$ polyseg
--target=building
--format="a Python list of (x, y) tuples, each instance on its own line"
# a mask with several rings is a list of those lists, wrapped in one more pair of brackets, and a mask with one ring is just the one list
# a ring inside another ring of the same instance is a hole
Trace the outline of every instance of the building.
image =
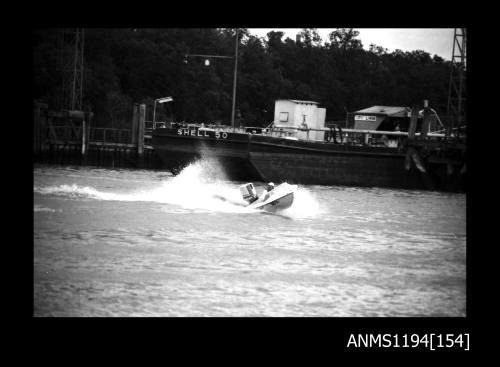
[[(325, 126), (325, 122), (326, 108), (319, 108), (317, 102), (288, 99), (275, 100), (274, 126), (285, 130), (289, 128), (316, 129), (323, 129)], [(301, 139), (324, 140), (324, 131), (309, 131), (287, 130), (291, 132), (291, 136)]]
[(373, 106), (368, 108), (357, 111), (354, 114), (354, 129), (361, 130), (373, 130), (392, 131), (397, 130), (404, 131), (408, 131), (408, 128), (410, 120), (411, 109), (408, 107), (380, 106)]
[[(408, 131), (411, 113), (411, 108), (407, 107), (379, 106), (374, 106), (354, 112), (354, 123), (353, 128), (358, 130), (401, 131)], [(429, 123), (428, 128), (429, 128), (428, 132), (432, 132), (444, 127), (435, 110), (429, 107), (428, 112)], [(421, 131), (421, 129), (425, 108), (418, 112), (416, 132)]]

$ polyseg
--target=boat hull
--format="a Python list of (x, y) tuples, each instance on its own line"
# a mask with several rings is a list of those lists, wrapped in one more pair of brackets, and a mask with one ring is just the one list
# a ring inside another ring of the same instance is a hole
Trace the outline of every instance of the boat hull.
[(289, 208), (293, 204), (294, 198), (294, 193), (292, 192), (278, 199), (276, 199), (266, 204), (259, 206), (254, 207), (253, 209), (266, 210), (264, 211), (274, 212), (284, 210)]

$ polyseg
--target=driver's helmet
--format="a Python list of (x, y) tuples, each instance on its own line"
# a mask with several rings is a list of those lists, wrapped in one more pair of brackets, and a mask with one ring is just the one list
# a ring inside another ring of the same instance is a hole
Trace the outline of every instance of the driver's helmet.
[(273, 182), (269, 182), (266, 187), (266, 190), (269, 191), (273, 190), (275, 186)]

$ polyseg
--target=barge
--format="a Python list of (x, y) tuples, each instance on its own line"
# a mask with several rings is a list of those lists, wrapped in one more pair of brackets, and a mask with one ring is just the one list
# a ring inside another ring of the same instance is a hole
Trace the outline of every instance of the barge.
[[(417, 116), (413, 113), (409, 131), (388, 131), (330, 128), (311, 128), (304, 124), (296, 126), (276, 123), (268, 128), (251, 128), (239, 129), (226, 126), (208, 126), (192, 124), (173, 124), (152, 130), (152, 145), (166, 169), (176, 173), (189, 164), (200, 159), (217, 161), (229, 179), (240, 181), (286, 182), (300, 184), (335, 185), (452, 191), (465, 191), (466, 163), (466, 141), (446, 134), (422, 132), (416, 132)], [(321, 134), (322, 140), (307, 139), (311, 134)]]

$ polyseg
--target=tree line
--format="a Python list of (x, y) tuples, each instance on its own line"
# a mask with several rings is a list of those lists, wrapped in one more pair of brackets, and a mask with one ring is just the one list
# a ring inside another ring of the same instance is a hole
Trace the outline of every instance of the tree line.
[[(239, 28), (236, 111), (237, 124), (248, 126), (266, 126), (273, 120), (275, 99), (295, 99), (316, 101), (326, 108), (326, 121), (346, 120), (346, 113), (376, 105), (401, 106), (421, 105), (424, 99), (430, 100), (432, 107), (442, 114), (446, 112), (451, 63), (438, 56), (419, 50), (408, 52), (397, 50), (391, 52), (380, 46), (372, 44), (365, 50), (356, 30), (344, 28), (336, 29), (329, 34), (327, 40), (322, 40), (315, 28), (304, 28), (295, 40), (284, 37), (283, 32), (272, 31), (262, 38), (251, 35), (247, 29)], [(236, 29), (208, 29), (180, 28), (158, 29), (93, 29), (85, 29), (83, 91), (83, 108), (94, 112), (94, 122), (97, 126), (130, 127), (133, 103), (146, 103), (150, 114), (156, 98), (173, 96), (174, 102), (157, 106), (157, 121), (180, 121), (230, 124), (231, 117), (234, 59), (214, 58), (206, 66), (204, 58), (184, 57), (188, 54), (235, 56)], [(58, 29), (35, 29), (34, 34), (34, 98), (48, 103), (49, 108), (57, 108), (60, 94), (61, 71), (58, 65)]]

